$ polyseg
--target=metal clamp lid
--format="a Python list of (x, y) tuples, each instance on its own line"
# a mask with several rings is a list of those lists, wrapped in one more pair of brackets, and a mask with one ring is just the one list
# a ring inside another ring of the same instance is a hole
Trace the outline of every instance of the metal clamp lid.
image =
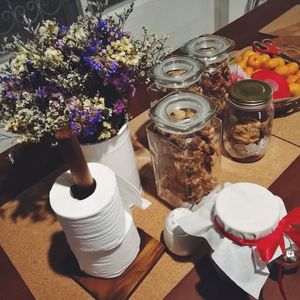
[(195, 131), (202, 127), (214, 116), (216, 109), (214, 103), (207, 98), (207, 97), (190, 93), (174, 93), (163, 98), (154, 106), (150, 109), (150, 117), (155, 123), (157, 125), (167, 131), (173, 133), (187, 133)]

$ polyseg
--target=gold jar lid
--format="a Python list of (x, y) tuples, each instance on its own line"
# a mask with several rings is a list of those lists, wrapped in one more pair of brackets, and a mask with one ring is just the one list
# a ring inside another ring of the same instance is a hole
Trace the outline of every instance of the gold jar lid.
[(246, 80), (242, 80), (234, 83), (231, 87), (229, 91), (229, 101), (235, 106), (239, 108), (246, 109), (257, 109), (266, 107), (272, 100), (272, 90), (270, 86), (266, 83), (262, 81), (256, 80), (248, 79)]

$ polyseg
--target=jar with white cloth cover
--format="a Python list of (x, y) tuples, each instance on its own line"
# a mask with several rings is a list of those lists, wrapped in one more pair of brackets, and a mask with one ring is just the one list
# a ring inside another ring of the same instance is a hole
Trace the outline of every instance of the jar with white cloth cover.
[(181, 228), (188, 234), (203, 237), (207, 240), (213, 251), (211, 257), (220, 270), (241, 288), (249, 294), (258, 299), (262, 288), (270, 273), (268, 268), (268, 264), (285, 253), (286, 249), (295, 244), (300, 245), (300, 232), (295, 229), (292, 225), (300, 223), (300, 208), (292, 210), (288, 215), (283, 202), (279, 197), (274, 195), (267, 189), (259, 185), (253, 183), (241, 182), (242, 183), (225, 184), (225, 187), (219, 192), (208, 195), (188, 218), (181, 218), (178, 222)]

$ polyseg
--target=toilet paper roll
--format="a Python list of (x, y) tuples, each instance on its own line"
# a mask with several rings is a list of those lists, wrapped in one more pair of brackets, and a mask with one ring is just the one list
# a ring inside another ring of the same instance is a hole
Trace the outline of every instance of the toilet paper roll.
[(137, 255), (139, 251), (140, 245), (140, 238), (135, 225), (133, 221), (132, 217), (128, 211), (124, 211), (125, 221), (126, 221), (125, 230), (125, 236), (122, 242), (118, 246), (113, 249), (107, 251), (103, 251), (87, 252), (81, 251), (75, 248), (72, 250), (76, 257), (80, 266), (81, 270), (88, 274), (92, 276), (106, 278), (113, 278), (118, 276), (122, 274), (129, 266), (133, 262)]
[(123, 212), (123, 207), (114, 172), (106, 166), (96, 163), (90, 163), (89, 168), (93, 178), (96, 180), (96, 188), (93, 194), (83, 200), (74, 199), (70, 192), (70, 187), (74, 184), (70, 172), (66, 172), (57, 179), (50, 192), (50, 204), (57, 216), (61, 224), (66, 235), (67, 240), (72, 249), (85, 252), (102, 251), (110, 250), (116, 247), (123, 241), (125, 234), (125, 216)]

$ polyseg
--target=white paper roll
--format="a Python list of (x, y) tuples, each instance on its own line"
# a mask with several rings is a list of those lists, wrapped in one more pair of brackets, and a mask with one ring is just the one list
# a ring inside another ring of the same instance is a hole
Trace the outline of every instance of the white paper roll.
[(64, 230), (67, 240), (83, 271), (90, 275), (98, 277), (109, 278), (119, 276), (132, 262), (139, 251), (140, 238), (128, 208), (124, 209), (120, 195), (119, 190), (114, 172), (106, 166), (95, 163), (90, 163), (89, 166), (90, 171), (97, 184), (94, 193), (84, 200), (80, 200), (73, 198), (70, 192), (70, 187), (74, 184), (71, 176), (69, 172), (62, 175), (55, 182), (50, 192), (50, 203), (52, 208), (55, 212)]
[(115, 248), (108, 251), (101, 251), (91, 252), (87, 253), (79, 251), (75, 249), (73, 251), (79, 263), (81, 270), (88, 274), (92, 276), (106, 278), (113, 278), (118, 276), (122, 274), (130, 265), (133, 262), (139, 251), (140, 245), (140, 238), (135, 225), (131, 216), (127, 211), (124, 211), (126, 222), (125, 231), (125, 236), (122, 242)]

